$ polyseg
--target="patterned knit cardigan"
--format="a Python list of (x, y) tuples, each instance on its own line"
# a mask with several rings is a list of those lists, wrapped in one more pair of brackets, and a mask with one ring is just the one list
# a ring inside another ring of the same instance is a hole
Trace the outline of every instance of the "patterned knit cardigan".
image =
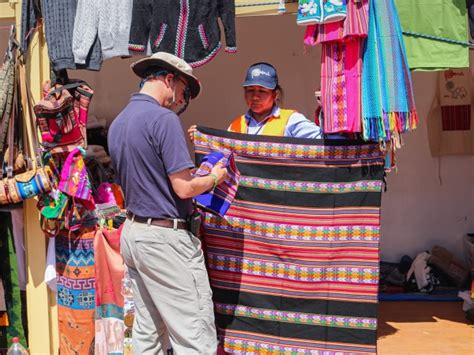
[(206, 63), (213, 58), (221, 47), (220, 39), (221, 35), (218, 20), (219, 16), (225, 28), (226, 52), (236, 52), (235, 25), (235, 5), (234, 0), (134, 0), (129, 43), (129, 50), (136, 52), (145, 52), (149, 40), (152, 52), (164, 51), (175, 55), (186, 60), (192, 67), (197, 67)]

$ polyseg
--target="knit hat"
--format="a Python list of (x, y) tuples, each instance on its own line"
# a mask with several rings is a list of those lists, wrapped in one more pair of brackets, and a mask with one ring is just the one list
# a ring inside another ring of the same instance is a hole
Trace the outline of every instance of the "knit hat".
[(181, 76), (185, 79), (189, 87), (191, 99), (197, 98), (202, 88), (200, 81), (194, 76), (192, 67), (186, 62), (184, 60), (169, 53), (163, 52), (158, 52), (149, 57), (141, 59), (131, 64), (131, 68), (135, 74), (141, 78), (144, 78), (148, 70), (152, 67), (168, 70)]

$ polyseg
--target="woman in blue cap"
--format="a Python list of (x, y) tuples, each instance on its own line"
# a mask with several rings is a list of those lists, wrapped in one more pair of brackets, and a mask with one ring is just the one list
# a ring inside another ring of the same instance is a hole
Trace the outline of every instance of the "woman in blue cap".
[[(320, 128), (314, 123), (310, 121), (303, 115), (294, 110), (282, 109), (279, 104), (282, 96), (282, 90), (279, 84), (278, 79), (277, 71), (270, 63), (260, 62), (252, 65), (248, 68), (246, 78), (243, 85), (244, 89), (244, 98), (249, 110), (243, 115), (235, 118), (228, 128), (229, 131), (240, 133), (263, 135), (292, 137), (307, 138), (322, 138), (322, 133)], [(195, 130), (195, 125), (188, 130), (191, 139)]]

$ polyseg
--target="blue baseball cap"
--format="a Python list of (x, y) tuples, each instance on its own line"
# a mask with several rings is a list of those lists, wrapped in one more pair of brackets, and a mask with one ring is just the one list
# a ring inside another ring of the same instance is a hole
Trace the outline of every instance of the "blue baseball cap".
[(261, 86), (268, 89), (273, 90), (277, 87), (278, 83), (278, 78), (276, 70), (271, 64), (263, 62), (259, 62), (261, 63), (256, 63), (250, 66), (247, 72), (245, 81), (243, 85), (244, 87), (251, 86)]

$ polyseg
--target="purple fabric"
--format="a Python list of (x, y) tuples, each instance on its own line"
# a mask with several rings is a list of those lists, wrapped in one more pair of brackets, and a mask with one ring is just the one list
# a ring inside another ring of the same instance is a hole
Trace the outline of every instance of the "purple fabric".
[(156, 100), (148, 95), (138, 93), (133, 94), (128, 104), (112, 123), (108, 135), (108, 144), (113, 166), (116, 172), (118, 182), (124, 191), (126, 209), (141, 217), (160, 218), (186, 218), (192, 211), (192, 199), (181, 200), (173, 191), (168, 176), (194, 166), (188, 151), (182, 126), (177, 115), (171, 111), (160, 106)]

